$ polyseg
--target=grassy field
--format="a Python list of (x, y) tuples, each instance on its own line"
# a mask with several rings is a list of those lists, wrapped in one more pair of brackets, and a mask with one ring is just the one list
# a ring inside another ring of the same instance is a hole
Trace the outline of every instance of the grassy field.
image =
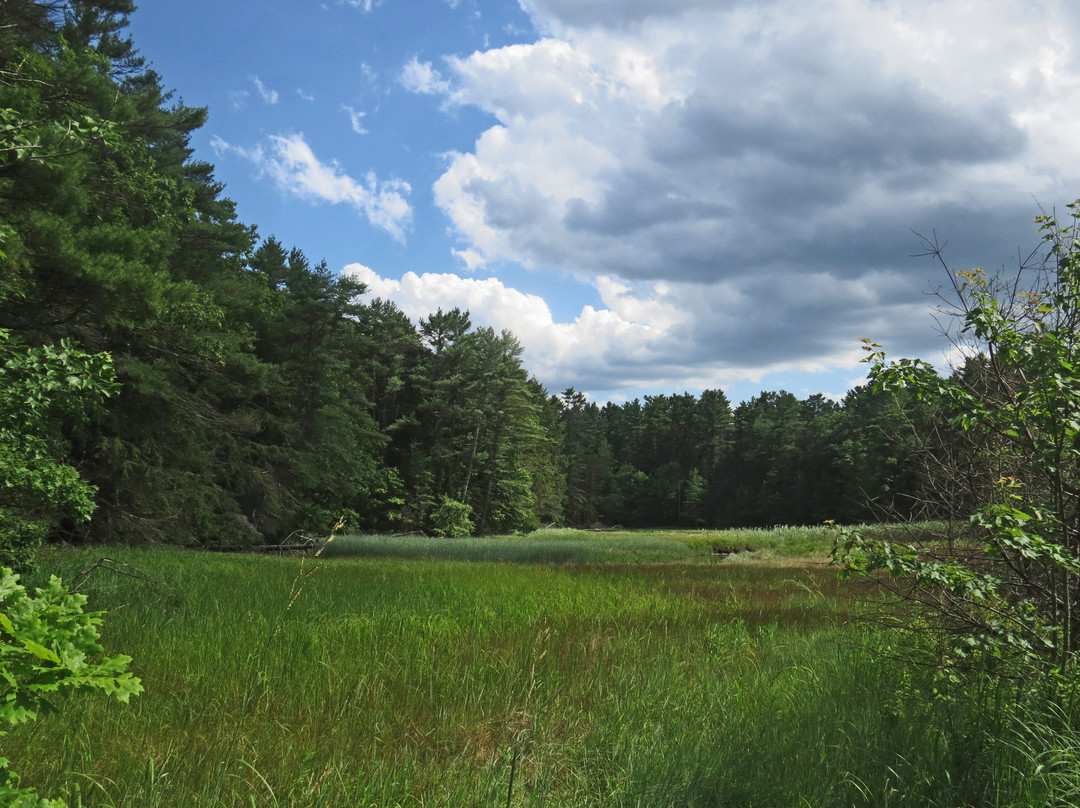
[[(103, 637), (108, 651), (130, 654), (147, 690), (127, 707), (90, 695), (5, 738), (1, 752), (29, 785), (82, 806), (640, 806), (930, 806), (1051, 804), (1071, 787), (1066, 756), (1048, 766), (1035, 721), (1017, 722), (1006, 691), (989, 690), (971, 699), (934, 699), (927, 673), (898, 670), (864, 650), (870, 629), (855, 621), (865, 590), (840, 582), (823, 561), (830, 539), (824, 531), (778, 531), (589, 533), (561, 531), (479, 540), (339, 536), (319, 559), (206, 554), (172, 549), (70, 548), (46, 552), (38, 576), (54, 571), (69, 581), (104, 554), (131, 565), (164, 585), (96, 570), (82, 586), (92, 608), (108, 610)], [(740, 550), (720, 557), (713, 548)]]
[[(834, 535), (832, 528), (822, 527), (785, 527), (718, 530), (626, 530), (585, 531), (572, 529), (544, 529), (524, 536), (471, 538), (452, 540), (412, 535), (403, 536), (357, 535), (338, 537), (325, 548), (324, 555), (331, 557), (421, 558), (450, 560), (561, 564), (699, 562), (720, 560), (718, 554), (732, 561), (776, 562), (785, 559), (799, 559), (820, 564), (827, 559)], [(908, 528), (900, 526), (861, 526), (865, 530), (900, 534)]]

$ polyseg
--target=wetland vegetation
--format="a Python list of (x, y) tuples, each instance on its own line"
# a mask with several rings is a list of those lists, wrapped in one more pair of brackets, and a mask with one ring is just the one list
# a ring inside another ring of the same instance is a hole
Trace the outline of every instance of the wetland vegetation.
[[(107, 609), (104, 645), (130, 653), (147, 690), (127, 706), (90, 693), (5, 738), (5, 751), (28, 785), (84, 806), (686, 806), (1017, 805), (1022, 797), (1058, 793), (1072, 770), (1027, 759), (1035, 713), (1018, 714), (1015, 686), (988, 680), (947, 693), (933, 672), (888, 665), (870, 651), (877, 630), (868, 622), (866, 582), (841, 582), (827, 562), (830, 537), (819, 529), (728, 533), (691, 531), (600, 533), (560, 531), (476, 541), (440, 540), (455, 551), (440, 557), (429, 540), (338, 536), (320, 558), (211, 554), (167, 548), (109, 548), (110, 555), (161, 584), (97, 569), (81, 585), (95, 609)], [(100, 557), (100, 548), (47, 548), (39, 566), (70, 581)], [(713, 542), (742, 545), (743, 552), (722, 558), (711, 552)]]

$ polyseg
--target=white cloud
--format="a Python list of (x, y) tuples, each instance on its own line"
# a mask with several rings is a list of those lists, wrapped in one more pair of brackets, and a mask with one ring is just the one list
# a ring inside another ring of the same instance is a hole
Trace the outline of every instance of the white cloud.
[(475, 250), (469, 249), (461, 250), (453, 249), (451, 253), (461, 260), (467, 269), (471, 271), (478, 269), (484, 266), (486, 262), (482, 254)]
[(358, 111), (351, 107), (346, 105), (342, 105), (342, 109), (348, 114), (353, 132), (360, 135), (368, 134), (368, 130), (363, 125), (363, 119), (366, 113), (362, 111)]
[(271, 177), (282, 190), (303, 199), (334, 204), (346, 204), (356, 209), (374, 226), (384, 230), (399, 242), (404, 242), (404, 235), (412, 221), (412, 209), (406, 198), (411, 191), (409, 184), (401, 179), (379, 180), (373, 172), (368, 172), (362, 181), (354, 179), (342, 171), (337, 162), (325, 163), (318, 159), (301, 133), (289, 136), (272, 135), (267, 145), (248, 149), (231, 145), (216, 135), (211, 139), (211, 145), (219, 155), (234, 153), (254, 163), (262, 173)]
[[(381, 276), (369, 267), (354, 263), (343, 270), (367, 285), (370, 296), (393, 300), (414, 322), (440, 308), (460, 307), (470, 311), (474, 325), (511, 330), (522, 342), (526, 367), (554, 391), (571, 386), (608, 398), (627, 388), (674, 389), (727, 387), (738, 382), (757, 382), (769, 374), (790, 371), (820, 371), (844, 367), (850, 377), (863, 355), (855, 335), (842, 346), (821, 346), (812, 335), (800, 335), (796, 324), (771, 323), (758, 317), (748, 303), (748, 291), (732, 285), (708, 287), (674, 282), (626, 284), (607, 277), (596, 280), (603, 307), (584, 306), (571, 322), (556, 322), (548, 303), (539, 296), (523, 293), (495, 278), (477, 279), (450, 273), (406, 273), (398, 280)], [(906, 319), (914, 312), (911, 308), (889, 306), (859, 289), (841, 295), (840, 303), (851, 307), (853, 318)], [(771, 327), (783, 331), (789, 343), (786, 350), (770, 352), (752, 332)], [(817, 289), (817, 296), (835, 293), (836, 289)], [(707, 333), (696, 330), (711, 320)]]
[(247, 100), (250, 96), (249, 92), (241, 90), (235, 90), (228, 93), (231, 105), (234, 110), (241, 110), (246, 104)]
[(236, 154), (252, 162), (261, 163), (265, 157), (261, 146), (249, 149), (231, 144), (219, 136), (215, 134), (211, 136), (210, 144), (212, 148), (219, 157), (224, 156), (230, 153)]
[(420, 62), (416, 56), (404, 65), (399, 76), (400, 83), (410, 92), (433, 95), (446, 93), (449, 89), (449, 83), (443, 79), (440, 73), (432, 67), (431, 62)]
[(344, 271), (366, 284), (371, 295), (393, 300), (414, 321), (427, 316), (438, 308), (446, 309), (457, 306), (471, 311), (474, 325), (510, 330), (520, 339), (525, 349), (527, 367), (542, 378), (559, 380), (576, 378), (577, 369), (604, 353), (613, 361), (625, 351), (636, 353), (646, 351), (649, 339), (660, 335), (647, 323), (628, 321), (616, 312), (585, 307), (573, 323), (555, 323), (549, 305), (539, 296), (522, 293), (506, 286), (496, 278), (480, 279), (465, 278), (451, 273), (405, 273), (399, 281), (381, 277), (368, 267), (352, 263)]
[(254, 76), (252, 80), (260, 96), (265, 103), (272, 105), (277, 104), (279, 100), (279, 95), (277, 91), (266, 87), (258, 76)]
[(306, 91), (302, 88), (297, 88), (296, 92), (301, 99), (308, 102), (313, 102), (316, 100), (315, 95), (311, 93)]

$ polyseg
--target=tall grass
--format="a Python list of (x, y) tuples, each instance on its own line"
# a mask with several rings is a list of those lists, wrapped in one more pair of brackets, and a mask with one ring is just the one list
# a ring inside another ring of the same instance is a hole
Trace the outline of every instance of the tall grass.
[[(930, 700), (922, 674), (889, 669), (863, 651), (861, 631), (847, 619), (858, 604), (828, 569), (721, 563), (521, 564), (347, 557), (310, 560), (209, 555), (163, 549), (108, 551), (169, 586), (96, 571), (85, 584), (93, 608), (109, 609), (103, 639), (108, 649), (132, 654), (147, 691), (127, 707), (90, 696), (6, 738), (3, 753), (42, 793), (68, 795), (73, 805), (134, 806), (848, 806), (1009, 805), (1035, 764), (1021, 752), (1009, 711), (972, 709), (967, 701)], [(46, 555), (44, 566), (70, 580), (97, 557), (87, 549)], [(993, 738), (1013, 739), (999, 755)]]
[(550, 564), (687, 561), (694, 556), (707, 555), (680, 541), (675, 541), (646, 532), (621, 532), (609, 534), (592, 534), (584, 531), (548, 529), (523, 536), (509, 536), (451, 539), (410, 535), (404, 536), (356, 535), (339, 537), (325, 549), (327, 557), (376, 557), (542, 564)]
[[(326, 555), (333, 557), (366, 557), (411, 558), (544, 564), (651, 563), (701, 561), (759, 561), (780, 558), (812, 558), (823, 561), (827, 558), (836, 533), (829, 526), (782, 527), (720, 530), (688, 529), (662, 530), (614, 530), (598, 532), (555, 528), (543, 529), (527, 535), (450, 539), (411, 535), (400, 536), (366, 535), (342, 536), (326, 547)], [(869, 530), (887, 530), (880, 526), (869, 526)]]

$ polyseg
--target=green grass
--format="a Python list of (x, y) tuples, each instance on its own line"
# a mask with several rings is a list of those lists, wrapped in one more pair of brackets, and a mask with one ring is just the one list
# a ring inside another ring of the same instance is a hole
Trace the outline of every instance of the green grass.
[[(325, 556), (336, 557), (422, 558), (433, 560), (487, 561), (528, 564), (573, 564), (695, 562), (766, 560), (776, 558), (807, 558), (826, 559), (833, 542), (834, 531), (825, 526), (817, 527), (784, 527), (768, 529), (715, 530), (678, 529), (674, 530), (615, 530), (598, 532), (573, 529), (547, 528), (527, 535), (453, 539), (420, 536), (347, 535), (338, 537), (325, 548)], [(734, 555), (717, 555), (717, 550), (738, 550)]]
[(683, 543), (644, 532), (590, 533), (584, 531), (547, 529), (523, 536), (508, 536), (456, 539), (411, 536), (349, 535), (338, 537), (326, 547), (324, 554), (329, 557), (375, 557), (498, 562), (525, 564), (566, 564), (685, 561), (705, 554)]
[[(31, 786), (85, 806), (666, 806), (912, 806), (1009, 805), (1047, 747), (1012, 733), (1010, 713), (990, 702), (932, 701), (924, 673), (893, 670), (863, 650), (867, 630), (851, 623), (862, 593), (822, 564), (740, 563), (688, 545), (686, 533), (581, 534), (551, 531), (484, 542), (335, 540), (340, 556), (312, 559), (214, 555), (166, 549), (109, 548), (107, 554), (169, 584), (162, 586), (97, 570), (83, 587), (95, 608), (108, 609), (103, 636), (108, 651), (129, 653), (147, 691), (126, 707), (95, 696), (75, 698), (59, 713), (11, 733), (0, 750)], [(104, 553), (99, 548), (46, 552), (41, 566), (70, 580)], [(794, 555), (799, 539), (754, 533), (761, 554)], [(424, 558), (362, 557), (394, 546)], [(473, 548), (456, 559), (438, 558), (437, 547)], [(995, 736), (1014, 739), (991, 755)]]

